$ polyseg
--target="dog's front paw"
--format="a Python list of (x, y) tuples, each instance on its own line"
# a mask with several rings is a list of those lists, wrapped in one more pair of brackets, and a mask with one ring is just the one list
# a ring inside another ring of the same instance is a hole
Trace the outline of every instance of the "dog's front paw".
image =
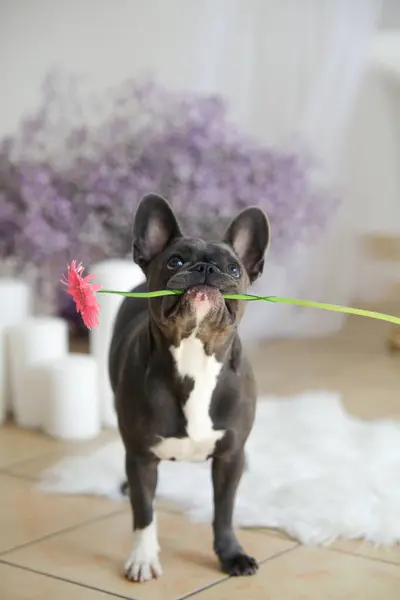
[(221, 561), (223, 570), (231, 576), (245, 576), (254, 575), (257, 571), (259, 565), (255, 559), (243, 553), (239, 553), (229, 558), (225, 559)]
[(162, 569), (158, 558), (160, 549), (158, 544), (155, 518), (146, 528), (134, 530), (134, 537), (132, 551), (125, 565), (125, 576), (129, 581), (140, 582), (148, 581), (152, 579), (156, 579), (162, 575)]
[(148, 557), (140, 556), (140, 553), (134, 550), (125, 565), (125, 576), (129, 581), (138, 582), (144, 582), (152, 579), (156, 579), (162, 575), (162, 568), (159, 561), (158, 556)]

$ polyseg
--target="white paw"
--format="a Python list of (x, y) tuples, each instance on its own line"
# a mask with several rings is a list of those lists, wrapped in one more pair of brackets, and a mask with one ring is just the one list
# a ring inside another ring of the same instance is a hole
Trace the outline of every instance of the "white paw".
[(144, 582), (152, 579), (156, 579), (162, 575), (162, 568), (159, 561), (158, 556), (146, 559), (139, 556), (134, 556), (134, 553), (132, 553), (125, 565), (125, 576), (128, 580), (136, 582)]
[(162, 569), (158, 558), (159, 548), (157, 537), (155, 519), (151, 524), (145, 528), (134, 532), (134, 542), (131, 554), (125, 565), (125, 576), (128, 580), (136, 582), (143, 582), (160, 577), (162, 573)]

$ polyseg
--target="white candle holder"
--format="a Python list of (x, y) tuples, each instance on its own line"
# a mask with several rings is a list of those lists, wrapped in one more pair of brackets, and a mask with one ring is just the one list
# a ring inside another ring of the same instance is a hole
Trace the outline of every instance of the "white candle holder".
[(69, 440), (75, 440), (92, 439), (98, 435), (101, 427), (99, 399), (98, 394), (98, 369), (95, 359), (89, 355), (75, 353), (42, 365), (36, 371), (36, 378), (40, 381), (44, 394), (44, 429), (47, 434), (58, 439)]
[[(114, 397), (109, 380), (108, 365), (108, 356), (115, 318), (123, 300), (123, 296), (115, 295), (98, 294), (98, 299), (101, 306), (100, 315), (100, 322), (98, 327), (90, 331), (89, 336), (91, 353), (97, 362), (98, 368), (100, 403), (100, 411), (102, 424), (106, 427), (115, 428), (118, 424), (114, 404)], [(132, 262), (125, 260), (107, 260), (91, 267), (91, 271), (95, 276), (95, 281), (104, 289), (127, 291), (144, 282), (144, 276), (140, 268)]]
[(32, 317), (22, 322), (17, 326), (10, 328), (9, 333), (9, 343), (11, 372), (12, 406), (15, 420), (18, 425), (29, 428), (40, 428), (43, 422), (42, 389), (31, 372), (30, 368), (64, 356), (68, 353), (68, 325), (63, 319), (52, 317)]
[(0, 423), (4, 420), (8, 411), (12, 409), (11, 386), (11, 368), (9, 358), (10, 354), (8, 346), (9, 342), (8, 338), (9, 332), (9, 328), (16, 325), (27, 318), (31, 314), (32, 306), (32, 295), (29, 286), (20, 280), (8, 278), (0, 278)]
[(5, 353), (5, 335), (0, 335), (0, 424), (4, 422), (6, 418), (7, 409), (6, 396), (6, 376)]

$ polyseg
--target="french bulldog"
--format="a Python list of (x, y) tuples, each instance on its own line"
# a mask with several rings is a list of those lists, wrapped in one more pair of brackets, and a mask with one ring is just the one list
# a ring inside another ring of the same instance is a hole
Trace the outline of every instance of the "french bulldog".
[(244, 466), (244, 448), (255, 418), (256, 404), (256, 387), (251, 367), (242, 348), (238, 332), (245, 302), (225, 299), (223, 293), (244, 293), (261, 274), (269, 238), (268, 220), (263, 211), (255, 207), (245, 209), (233, 220), (221, 242), (209, 242), (184, 236), (169, 203), (159, 195), (149, 194), (140, 201), (134, 220), (133, 258), (143, 271), (147, 280), (139, 290), (181, 290), (184, 294), (146, 299), (125, 298), (116, 317), (109, 357), (110, 378), (114, 394), (119, 427), (126, 453), (126, 476), (133, 516), (133, 548), (124, 568), (127, 580), (140, 582), (159, 577), (162, 573), (160, 562), (154, 501), (156, 492), (158, 464), (162, 460), (204, 461), (211, 459), (214, 505), (213, 531), (214, 549), (224, 573), (235, 576), (254, 575), (259, 567), (256, 560), (247, 554), (236, 538), (232, 522), (236, 494)]

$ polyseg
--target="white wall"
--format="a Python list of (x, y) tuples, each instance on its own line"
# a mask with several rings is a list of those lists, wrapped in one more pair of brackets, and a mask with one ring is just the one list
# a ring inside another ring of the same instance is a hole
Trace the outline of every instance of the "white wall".
[[(225, 27), (238, 27), (237, 21), (226, 22), (229, 12), (223, 13), (230, 0), (219, 0), (217, 5), (207, 1), (213, 16), (213, 29), (201, 22), (193, 23), (192, 3), (187, 0), (58, 0), (0, 0), (0, 137), (15, 129), (22, 114), (38, 102), (41, 82), (51, 66), (58, 66), (87, 75), (95, 89), (101, 89), (142, 72), (151, 72), (173, 86), (207, 89), (219, 55), (225, 53), (222, 40)], [(357, 211), (368, 205), (359, 218), (360, 228), (381, 230), (398, 229), (400, 221), (400, 208), (393, 219), (394, 200), (399, 192), (397, 179), (392, 174), (398, 170), (397, 140), (400, 136), (400, 96), (393, 86), (372, 71), (366, 79), (352, 123), (343, 170), (352, 194), (357, 197)], [(274, 98), (278, 85), (259, 94), (260, 88), (251, 81), (248, 86), (255, 98), (247, 103), (254, 112), (252, 127), (256, 131), (269, 111), (273, 118), (262, 125), (269, 133), (279, 118), (287, 121), (291, 116), (281, 108), (275, 111)], [(381, 24), (387, 26), (400, 21), (400, 0), (385, 0)], [(220, 86), (229, 92), (235, 84), (246, 89), (246, 81), (235, 82), (235, 74), (224, 72), (232, 68), (227, 60), (218, 71), (218, 78), (229, 77), (230, 84)], [(240, 48), (230, 48), (230, 61), (240, 74), (250, 74), (251, 66), (247, 69), (239, 64)], [(285, 99), (288, 108), (304, 101), (296, 89), (305, 82), (293, 81), (293, 97)], [(239, 18), (243, 31), (242, 44), (246, 43), (246, 20), (243, 13)], [(204, 55), (204, 32), (208, 33), (208, 54)], [(234, 107), (237, 98), (246, 98), (246, 94), (241, 91), (233, 95)], [(186, 53), (181, 50), (186, 47), (191, 49)], [(223, 45), (218, 47), (212, 47), (216, 42)], [(206, 9), (202, 18), (209, 16)], [(197, 34), (198, 44), (193, 43)], [(259, 70), (265, 64), (261, 60)], [(321, 116), (326, 122), (326, 113)], [(276, 102), (283, 103), (278, 96)], [(292, 60), (294, 70), (297, 64)]]
[[(15, 129), (22, 114), (38, 101), (40, 85), (49, 68), (56, 66), (89, 75), (94, 87), (100, 89), (141, 72), (152, 72), (176, 86), (197, 85), (196, 66), (197, 57), (184, 53), (181, 49), (187, 35), (189, 44), (193, 44), (196, 27), (191, 20), (191, 9), (186, 0), (169, 0), (165, 2), (153, 0), (0, 0), (0, 68), (1, 82), (0, 105), (0, 136)], [(172, 5), (180, 10), (174, 10), (172, 20), (170, 10)], [(137, 50), (146, 47), (145, 53)]]
[[(153, 74), (172, 86), (208, 91), (221, 91), (229, 97), (234, 117), (266, 141), (276, 142), (276, 132), (293, 134), (293, 128), (303, 119), (311, 121), (302, 125), (315, 130), (313, 142), (320, 143), (323, 133), (330, 139), (333, 135), (327, 124), (331, 119), (333, 129), (340, 129), (333, 117), (340, 117), (327, 108), (330, 88), (320, 70), (322, 64), (335, 72), (335, 61), (343, 60), (342, 54), (347, 52), (346, 42), (338, 47), (334, 60), (327, 57), (337, 36), (347, 36), (349, 12), (343, 9), (348, 0), (304, 0), (303, 10), (293, 11), (296, 0), (33, 0), (0, 0), (0, 70), (2, 85), (0, 97), (0, 136), (15, 129), (21, 115), (38, 101), (40, 83), (51, 66), (58, 66), (89, 76), (92, 85), (99, 89), (141, 73)], [(336, 9), (343, 17), (342, 24), (335, 18), (340, 27), (332, 38), (331, 15)], [(347, 92), (340, 98), (341, 88), (348, 90), (348, 85), (343, 81), (337, 92), (337, 105), (348, 106)], [(314, 82), (316, 72), (321, 89), (314, 94), (310, 81)], [(360, 11), (354, 6), (352, 18), (357, 19)], [(363, 0), (368, 8), (375, 0)], [(359, 35), (355, 29), (353, 37), (358, 41)], [(300, 44), (301, 54), (296, 50)]]
[(381, 29), (386, 30), (400, 29), (400, 4), (399, 0), (383, 0), (382, 12), (380, 22)]

